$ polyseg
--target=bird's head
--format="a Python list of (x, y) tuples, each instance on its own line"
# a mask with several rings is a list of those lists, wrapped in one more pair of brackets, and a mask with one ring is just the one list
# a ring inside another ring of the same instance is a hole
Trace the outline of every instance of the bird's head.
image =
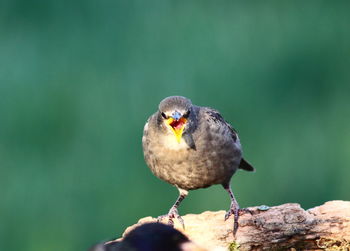
[(190, 114), (192, 110), (192, 102), (188, 99), (184, 97), (178, 96), (172, 96), (166, 98), (160, 102), (159, 107), (159, 113), (162, 118), (163, 122), (168, 129), (174, 134), (178, 142), (180, 142), (183, 133), (189, 121)]

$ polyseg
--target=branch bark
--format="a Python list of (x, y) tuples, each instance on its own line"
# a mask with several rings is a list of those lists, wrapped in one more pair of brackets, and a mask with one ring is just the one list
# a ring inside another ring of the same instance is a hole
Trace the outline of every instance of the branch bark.
[[(320, 206), (307, 210), (303, 210), (299, 204), (290, 203), (272, 207), (263, 207), (265, 206), (247, 208), (252, 212), (241, 215), (239, 219), (239, 228), (235, 239), (232, 234), (233, 226), (233, 219), (224, 222), (225, 211), (221, 211), (213, 212), (207, 211), (200, 214), (190, 214), (183, 216), (185, 224), (185, 231), (179, 222), (175, 221), (175, 228), (184, 233), (188, 238), (201, 247), (207, 250), (217, 250), (221, 248), (220, 250), (284, 250), (288, 249), (293, 250), (350, 250), (350, 202), (346, 201), (331, 201)], [(157, 219), (150, 217), (139, 219), (138, 223), (126, 229), (123, 235), (141, 224), (148, 222), (155, 222)]]

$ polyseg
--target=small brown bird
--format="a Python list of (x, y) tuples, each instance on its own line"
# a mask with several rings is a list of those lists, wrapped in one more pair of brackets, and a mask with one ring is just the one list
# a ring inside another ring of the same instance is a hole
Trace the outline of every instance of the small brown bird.
[(173, 225), (173, 219), (177, 218), (184, 227), (184, 223), (177, 209), (182, 200), (187, 196), (189, 190), (193, 190), (201, 188), (205, 188), (215, 184), (221, 184), (229, 194), (231, 199), (231, 205), (225, 216), (225, 221), (234, 213), (234, 226), (233, 233), (235, 234), (238, 228), (239, 206), (230, 187), (230, 182), (231, 178), (237, 169), (243, 169), (247, 171), (254, 171), (254, 168), (246, 161), (242, 157), (242, 151), (240, 141), (237, 132), (223, 118), (218, 111), (211, 108), (193, 105), (189, 99), (179, 96), (172, 96), (166, 98), (160, 102), (158, 111), (151, 116), (145, 124), (142, 141), (145, 160), (147, 164), (155, 176), (177, 187), (180, 193), (178, 198), (167, 214), (158, 218), (168, 217), (168, 224)]

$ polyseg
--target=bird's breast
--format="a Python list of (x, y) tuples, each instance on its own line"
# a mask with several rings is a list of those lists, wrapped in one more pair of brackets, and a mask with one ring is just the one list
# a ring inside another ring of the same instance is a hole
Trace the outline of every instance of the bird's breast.
[(189, 147), (188, 145), (182, 137), (180, 140), (180, 142), (178, 142), (175, 136), (176, 135), (167, 134), (162, 137), (161, 136), (160, 142), (163, 148), (164, 147), (166, 149), (175, 151), (184, 150), (188, 149)]

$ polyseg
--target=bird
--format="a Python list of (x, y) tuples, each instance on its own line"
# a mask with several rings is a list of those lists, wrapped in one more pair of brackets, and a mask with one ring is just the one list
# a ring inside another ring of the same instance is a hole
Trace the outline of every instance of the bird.
[(179, 192), (179, 196), (167, 214), (158, 217), (159, 222), (167, 217), (169, 225), (173, 226), (175, 218), (185, 227), (184, 222), (178, 211), (178, 207), (191, 190), (206, 188), (213, 185), (221, 185), (228, 192), (231, 202), (229, 210), (225, 214), (224, 220), (228, 220), (232, 214), (234, 217), (233, 236), (237, 233), (239, 215), (250, 210), (240, 209), (237, 201), (231, 188), (230, 182), (232, 177), (239, 168), (248, 171), (255, 171), (254, 167), (242, 157), (242, 149), (239, 137), (237, 132), (221, 115), (218, 111), (212, 108), (199, 106), (192, 104), (191, 100), (182, 96), (171, 96), (165, 98), (159, 103), (158, 110), (148, 118), (143, 131), (142, 144), (145, 161), (153, 174), (160, 179), (176, 187)]
[(177, 230), (173, 228), (163, 224), (159, 223), (146, 223), (134, 229), (125, 236), (121, 244), (120, 250), (124, 250), (127, 251), (131, 250), (138, 251), (159, 251), (163, 250), (176, 251), (181, 251), (181, 245), (190, 241), (187, 237)]
[(135, 228), (129, 232), (124, 236), (122, 240), (114, 240), (104, 243), (103, 242), (93, 246), (89, 251), (161, 251), (165, 250), (170, 251), (182, 251), (186, 250), (201, 251), (205, 250), (199, 247), (188, 239), (184, 234), (168, 225), (160, 223), (152, 222), (150, 223), (145, 223)]

